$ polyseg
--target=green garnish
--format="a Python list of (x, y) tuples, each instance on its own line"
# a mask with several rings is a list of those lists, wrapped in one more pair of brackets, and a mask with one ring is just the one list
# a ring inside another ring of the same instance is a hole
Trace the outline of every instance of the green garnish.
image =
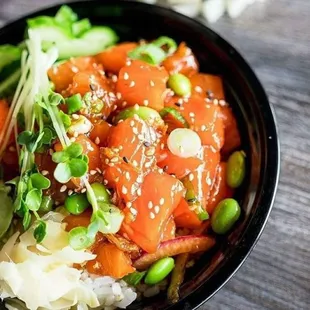
[(45, 222), (41, 220), (38, 220), (36, 224), (36, 226), (34, 230), (34, 236), (37, 242), (40, 243), (42, 242), (46, 234), (46, 229), (47, 227)]
[(132, 273), (127, 275), (128, 276), (123, 277), (123, 279), (128, 285), (133, 286), (137, 286), (142, 280), (147, 272), (147, 271), (140, 272), (136, 271)]
[(52, 158), (53, 161), (58, 164), (54, 172), (54, 176), (57, 181), (61, 183), (66, 183), (73, 177), (81, 177), (85, 175), (88, 169), (88, 165), (86, 161), (84, 156), (82, 155), (83, 149), (81, 145), (77, 143), (73, 143), (67, 147), (62, 151), (53, 153)]
[(66, 103), (68, 107), (68, 113), (71, 114), (72, 114), (79, 111), (83, 106), (83, 103), (82, 98), (80, 94), (76, 94), (66, 99)]
[(164, 61), (167, 57), (176, 51), (177, 47), (176, 42), (172, 39), (168, 37), (159, 37), (158, 39), (148, 44), (144, 44), (137, 47), (128, 53), (128, 56), (132, 59), (138, 59), (146, 62), (150, 64), (155, 65), (159, 64)]
[(77, 228), (73, 228), (69, 233), (69, 243), (71, 247), (75, 250), (82, 250), (92, 245), (93, 241), (93, 240), (89, 238), (87, 232), (88, 232), (87, 228), (83, 227), (75, 227)]

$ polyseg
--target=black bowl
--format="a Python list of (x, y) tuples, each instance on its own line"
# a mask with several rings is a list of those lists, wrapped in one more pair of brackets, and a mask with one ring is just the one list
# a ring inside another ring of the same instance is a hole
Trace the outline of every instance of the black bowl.
[[(229, 235), (220, 239), (217, 248), (210, 253), (204, 254), (195, 266), (187, 271), (186, 278), (181, 290), (181, 301), (175, 305), (169, 305), (164, 294), (132, 304), (129, 309), (194, 309), (210, 298), (228, 281), (241, 265), (254, 247), (265, 225), (273, 204), (279, 175), (279, 144), (273, 110), (259, 81), (247, 63), (233, 47), (218, 35), (201, 23), (165, 8), (129, 1), (108, 0), (104, 1), (85, 1), (70, 3), (71, 7), (82, 17), (89, 17), (94, 24), (103, 24), (111, 26), (118, 32), (121, 40), (153, 39), (162, 35), (170, 36), (180, 42), (185, 40), (193, 50), (198, 59), (201, 66), (201, 71), (222, 75), (225, 82), (225, 89), (227, 98), (236, 113), (242, 136), (243, 149), (247, 152), (248, 171), (246, 181), (236, 194), (243, 210), (243, 216), (234, 229)], [(6, 26), (0, 30), (0, 43), (19, 43), (23, 37), (27, 18), (37, 15), (52, 15), (58, 10), (59, 6), (54, 6), (20, 19)]]

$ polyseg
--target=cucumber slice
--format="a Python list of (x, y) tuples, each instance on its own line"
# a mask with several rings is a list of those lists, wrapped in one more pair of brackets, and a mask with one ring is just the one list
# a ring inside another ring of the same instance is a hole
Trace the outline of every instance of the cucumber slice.
[(175, 109), (170, 107), (166, 107), (160, 111), (160, 115), (164, 121), (168, 126), (168, 132), (170, 132), (177, 128), (189, 128), (189, 125), (185, 118), (183, 117), (179, 111)]
[(69, 37), (63, 32), (61, 28), (57, 27), (52, 27), (38, 28), (34, 31), (39, 31), (42, 37), (46, 38), (44, 48), (50, 47), (51, 44), (53, 44), (57, 47), (59, 54), (59, 59), (64, 59), (72, 57), (94, 55), (100, 52), (109, 46), (117, 42), (118, 38), (115, 32), (111, 28), (102, 26), (103, 27), (94, 27), (83, 34), (80, 38), (74, 39)]
[(142, 107), (140, 106), (139, 108), (131, 107), (121, 111), (116, 117), (114, 122), (117, 123), (121, 120), (125, 120), (125, 119), (133, 117), (134, 115), (138, 115), (141, 119), (146, 120), (151, 119), (149, 118), (157, 119), (161, 119), (161, 117), (159, 113), (153, 109), (146, 107)]

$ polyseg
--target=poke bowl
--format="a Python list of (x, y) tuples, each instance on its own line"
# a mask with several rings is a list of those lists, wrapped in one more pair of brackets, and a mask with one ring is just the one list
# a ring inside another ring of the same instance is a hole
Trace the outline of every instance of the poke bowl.
[(0, 30), (0, 130), (0, 198), (2, 205), (0, 224), (1, 249), (0, 254), (0, 295), (3, 309), (114, 309), (195, 309), (210, 298), (233, 276), (252, 250), (264, 228), (273, 204), (279, 175), (279, 145), (274, 112), (260, 83), (249, 65), (231, 45), (203, 24), (163, 7), (128, 1), (80, 1), (48, 8), (19, 19)]

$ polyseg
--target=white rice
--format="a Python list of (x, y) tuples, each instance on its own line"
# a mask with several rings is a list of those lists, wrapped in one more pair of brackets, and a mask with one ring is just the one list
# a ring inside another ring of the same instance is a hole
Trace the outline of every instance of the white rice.
[[(126, 282), (122, 280), (116, 280), (111, 277), (105, 276), (102, 277), (90, 274), (86, 271), (84, 271), (81, 276), (81, 279), (87, 287), (95, 292), (99, 301), (100, 305), (97, 309), (110, 310), (119, 308), (124, 309), (133, 302), (137, 298), (137, 294), (134, 288), (128, 286)], [(84, 304), (79, 303), (77, 310), (88, 310), (88, 307)]]

